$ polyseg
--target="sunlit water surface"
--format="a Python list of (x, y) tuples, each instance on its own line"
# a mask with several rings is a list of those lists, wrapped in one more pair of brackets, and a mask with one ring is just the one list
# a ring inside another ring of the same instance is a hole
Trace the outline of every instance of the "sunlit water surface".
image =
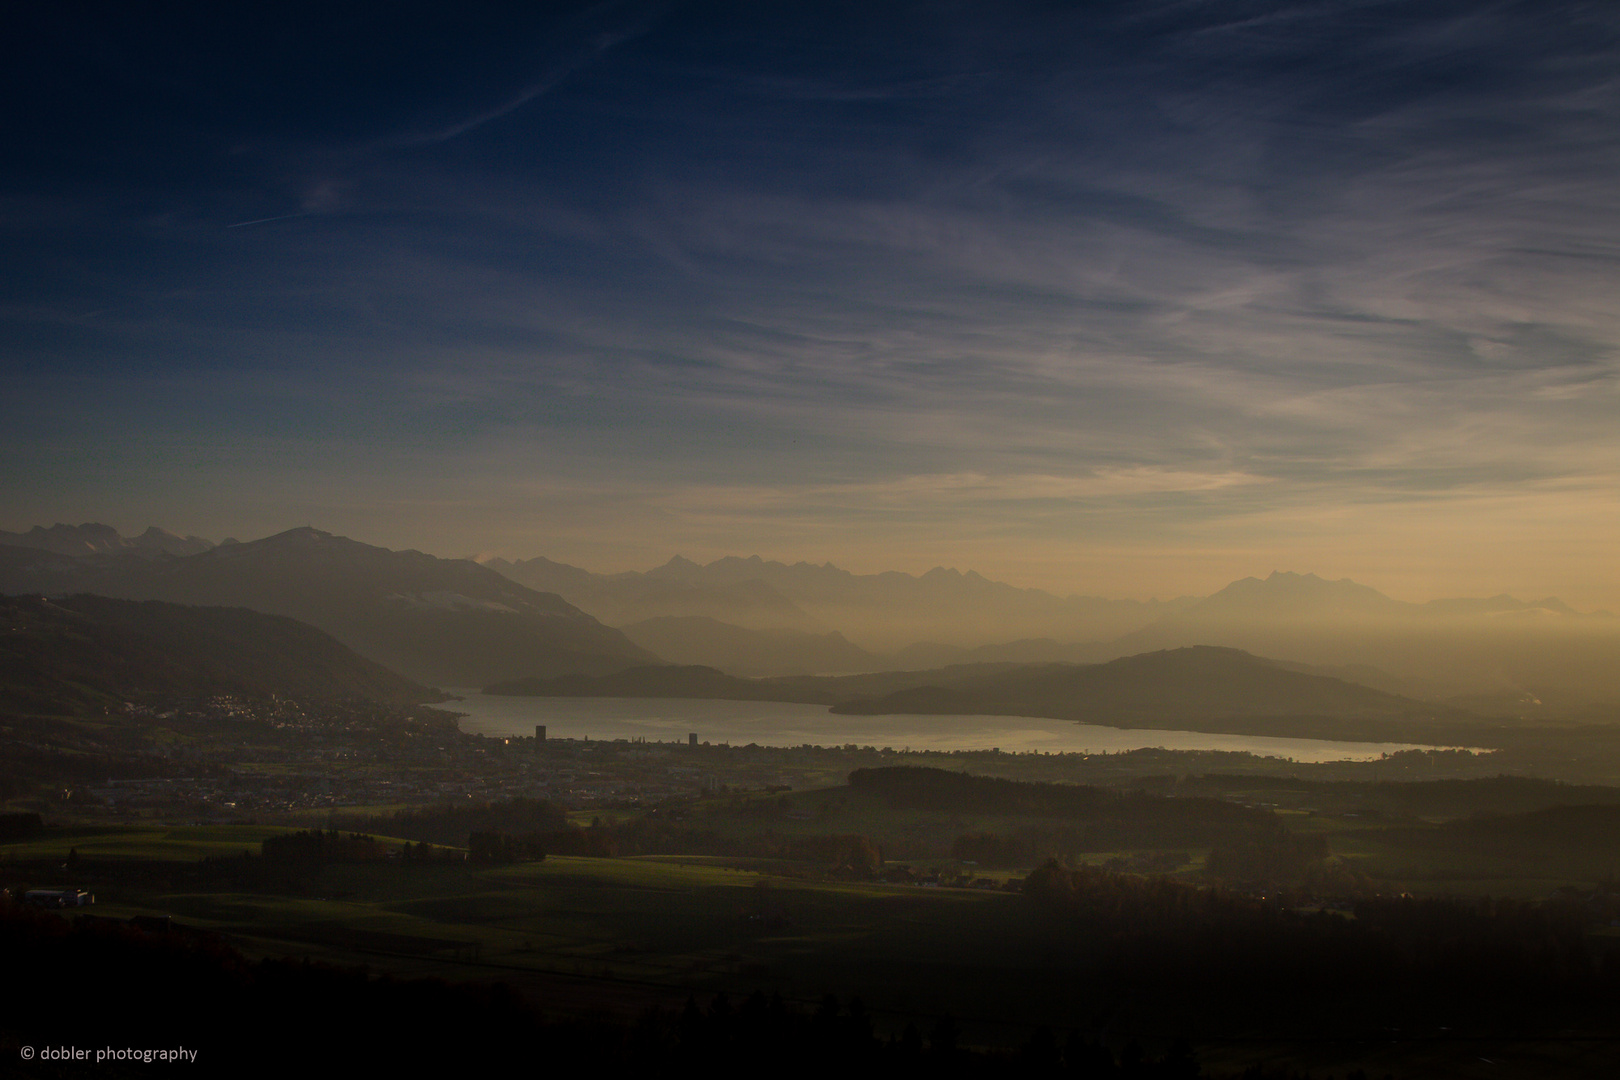
[(702, 742), (784, 747), (811, 744), (939, 751), (1000, 749), (1005, 752), (1113, 753), (1143, 748), (1230, 751), (1309, 762), (1376, 759), (1385, 754), (1420, 748), (1411, 744), (1344, 742), (1162, 730), (1120, 729), (1039, 718), (975, 715), (897, 715), (847, 716), (834, 714), (822, 705), (694, 699), (571, 698), (488, 696), (471, 690), (452, 691), (464, 700), (445, 703), (441, 708), (465, 714), (460, 721), (461, 730), (493, 736), (534, 735), (535, 725), (546, 724), (548, 739), (643, 739), (650, 742), (685, 742), (691, 732)]

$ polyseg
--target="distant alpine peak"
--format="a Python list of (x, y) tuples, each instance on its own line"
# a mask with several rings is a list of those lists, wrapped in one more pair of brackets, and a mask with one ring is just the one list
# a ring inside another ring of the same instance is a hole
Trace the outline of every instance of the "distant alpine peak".
[(183, 537), (157, 526), (149, 526), (142, 534), (124, 542), (128, 546), (144, 552), (174, 555), (195, 555), (211, 550), (215, 545), (204, 539), (194, 536)]
[(84, 523), (77, 526), (57, 523), (48, 528), (36, 525), (25, 534), (0, 533), (0, 539), (19, 545), (53, 551), (61, 554), (80, 555), (120, 550), (128, 546), (128, 542), (113, 527), (99, 523)]
[(1303, 573), (1273, 570), (1264, 581), (1285, 586), (1295, 584), (1310, 586), (1325, 586), (1330, 585), (1353, 586), (1359, 589), (1369, 587), (1361, 586), (1348, 578), (1330, 580), (1310, 572)]
[(684, 582), (690, 581), (693, 577), (701, 573), (703, 568), (697, 563), (677, 553), (669, 559), (666, 563), (647, 572), (647, 576), (656, 579), (663, 579)]
[(293, 528), (264, 538), (260, 543), (316, 543), (331, 540), (335, 538), (333, 534), (306, 525)]
[(1353, 592), (1365, 595), (1384, 596), (1375, 589), (1358, 583), (1349, 578), (1327, 579), (1310, 572), (1304, 573), (1274, 570), (1264, 579), (1246, 578), (1232, 584), (1229, 588), (1251, 582), (1268, 586), (1271, 590), (1298, 590), (1307, 589), (1319, 591)]
[(86, 523), (75, 525), (58, 523), (48, 528), (36, 525), (24, 533), (0, 532), (0, 544), (38, 549), (75, 557), (112, 554), (131, 551), (146, 555), (190, 555), (209, 550), (214, 546), (211, 542), (196, 536), (183, 537), (153, 525), (137, 537), (124, 537), (114, 527), (100, 523)]
[(1403, 605), (1376, 590), (1346, 578), (1330, 581), (1312, 573), (1301, 574), (1291, 571), (1274, 571), (1266, 578), (1247, 577), (1233, 582), (1196, 606), (1205, 611), (1289, 612), (1297, 614), (1303, 611), (1389, 610)]
[[(364, 542), (305, 525), (293, 528), (248, 543), (242, 546), (256, 550), (277, 549), (288, 550), (321, 549), (354, 553), (367, 552), (380, 556), (386, 555), (409, 556), (422, 554), (411, 549), (393, 549)], [(456, 560), (470, 567), (476, 564), (462, 560)]]

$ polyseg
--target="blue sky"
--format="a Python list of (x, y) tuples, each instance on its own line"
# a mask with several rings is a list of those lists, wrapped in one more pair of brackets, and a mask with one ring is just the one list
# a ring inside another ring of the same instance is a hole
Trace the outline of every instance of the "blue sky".
[(1620, 434), (1616, 344), (1620, 341), (1620, 8), (1601, 3), (1099, 3), (1095, 4), (547, 4), (536, 14), (430, 6), (33, 6), (4, 17), (8, 152), (0, 162), (3, 529), (80, 520), (247, 538), (306, 523), (394, 547), (549, 556), (603, 571), (736, 553), (918, 571), (943, 563), (1058, 591), (1140, 596), (1211, 592), (1232, 578), (1282, 568), (1354, 577), (1406, 599), (1513, 591), (1620, 609)]

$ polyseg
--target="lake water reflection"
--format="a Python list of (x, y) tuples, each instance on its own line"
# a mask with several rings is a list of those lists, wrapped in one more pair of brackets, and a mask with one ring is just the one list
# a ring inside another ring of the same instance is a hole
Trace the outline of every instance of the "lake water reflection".
[(966, 715), (924, 716), (903, 715), (839, 716), (819, 705), (691, 699), (563, 698), (489, 696), (468, 690), (454, 692), (464, 700), (445, 703), (442, 708), (465, 714), (459, 723), (463, 731), (494, 736), (533, 735), (536, 724), (547, 725), (549, 739), (644, 739), (651, 742), (684, 742), (693, 731), (701, 742), (782, 746), (851, 744), (884, 748), (942, 751), (999, 749), (1006, 752), (1119, 752), (1143, 748), (1235, 751), (1307, 762), (1378, 759), (1383, 754), (1418, 748), (1411, 744), (1343, 742), (1141, 729), (1127, 730), (1037, 718)]

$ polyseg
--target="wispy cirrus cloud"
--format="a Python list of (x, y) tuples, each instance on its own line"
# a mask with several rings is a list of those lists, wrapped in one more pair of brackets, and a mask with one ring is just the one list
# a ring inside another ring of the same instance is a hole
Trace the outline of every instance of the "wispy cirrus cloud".
[(70, 68), (169, 157), (131, 155), (116, 185), (52, 133), (89, 120), (70, 99), (7, 177), (10, 364), (29, 370), (6, 413), (30, 461), (69, 461), (64, 445), (146, 448), (140, 492), (180, 481), (190, 455), (269, 479), (302, 439), (312, 487), (411, 490), (464, 478), (458, 520), (563, 543), (558, 506), (591, 506), (580, 520), (639, 537), (647, 558), (677, 542), (743, 550), (808, 537), (875, 548), (889, 519), (915, 553), (946, 533), (981, 541), (986, 564), (1025, 544), (1043, 567), (1143, 545), (1142, 567), (1206, 541), (1248, 558), (1279, 536), (1322, 553), (1347, 532), (1338, 505), (1422, 548), (1430, 534), (1525, 534), (1523, 517), (1597, 522), (1579, 507), (1620, 484), (1620, 440), (1614, 427), (1620, 323), (1611, 292), (1620, 256), (1620, 17), (1597, 4), (1209, 3), (905, 8), (818, 15), (805, 8), (597, 7), (509, 28), (449, 23), (405, 27), (366, 72), (323, 74), (316, 88), (181, 63), (182, 101), (143, 81), (117, 99), (103, 71)]

